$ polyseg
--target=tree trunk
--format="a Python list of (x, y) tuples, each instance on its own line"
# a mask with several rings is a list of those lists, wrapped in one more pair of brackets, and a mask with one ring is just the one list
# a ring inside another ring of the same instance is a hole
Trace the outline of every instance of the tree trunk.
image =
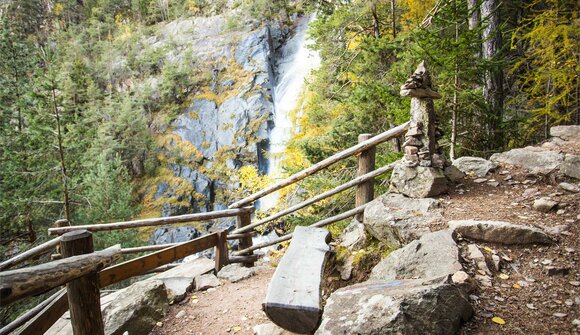
[[(503, 89), (503, 72), (501, 66), (492, 62), (485, 74), (484, 97), (489, 107), (490, 111), (487, 118), (487, 131), (490, 141), (488, 147), (491, 149), (501, 149), (503, 146), (503, 134), (500, 128), (502, 123), (503, 115), (503, 102), (504, 98)], [(502, 46), (502, 42), (501, 33), (499, 27), (500, 22), (499, 13), (499, 0), (484, 0), (481, 7), (481, 16), (486, 22), (482, 37), (483, 42), (482, 47), (482, 56), (487, 62), (497, 60)]]
[(478, 0), (467, 0), (468, 12), (469, 16), (468, 21), (469, 29), (472, 30), (476, 29), (479, 24), (480, 15), (480, 11), (478, 5)]
[(51, 82), (52, 88), (52, 105), (53, 113), (56, 119), (57, 135), (59, 157), (61, 169), (63, 188), (64, 218), (70, 222), (69, 192), (68, 191), (68, 178), (65, 160), (62, 133), (61, 128), (61, 124), (60, 115), (58, 109), (56, 97), (56, 84), (53, 79)]
[(395, 12), (395, 0), (391, 0), (391, 19), (392, 31), (392, 35), (393, 39), (396, 39), (397, 35), (396, 27)]
[(376, 1), (373, 1), (371, 4), (371, 11), (373, 19), (373, 29), (374, 37), (376, 38), (380, 38), (380, 24), (377, 12)]
[[(455, 160), (455, 151), (457, 128), (457, 122), (458, 100), (458, 94), (457, 94), (459, 86), (459, 75), (458, 77), (459, 67), (458, 60), (456, 57), (455, 62), (454, 85), (453, 104), (451, 124), (451, 129), (450, 150), (449, 155), (451, 161)], [(455, 30), (455, 42), (457, 43), (459, 39), (459, 26), (457, 8), (457, 0), (454, 0)]]

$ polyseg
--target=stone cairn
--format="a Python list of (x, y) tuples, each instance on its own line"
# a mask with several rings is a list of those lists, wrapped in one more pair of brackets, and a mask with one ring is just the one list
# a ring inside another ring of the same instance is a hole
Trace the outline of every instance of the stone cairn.
[(405, 136), (404, 148), (405, 154), (401, 164), (397, 164), (392, 173), (390, 191), (394, 193), (400, 193), (412, 198), (422, 198), (435, 196), (447, 191), (448, 187), (444, 169), (448, 164), (443, 153), (437, 144), (437, 140), (442, 137), (443, 133), (441, 129), (437, 127), (437, 121), (434, 108), (433, 99), (441, 98), (440, 94), (432, 89), (431, 77), (425, 66), (425, 62), (421, 62), (411, 77), (401, 86), (400, 95), (411, 97), (411, 116), (409, 129)]
[(440, 94), (433, 90), (430, 73), (425, 66), (425, 62), (421, 62), (415, 71), (411, 76), (401, 87), (400, 93), (402, 97), (411, 96), (411, 119), (410, 127), (405, 136), (404, 149), (404, 164), (409, 167), (417, 167), (415, 166), (443, 168), (448, 164), (442, 151), (437, 142), (443, 135), (442, 129), (437, 126), (438, 121), (435, 113), (433, 100), (441, 98)]

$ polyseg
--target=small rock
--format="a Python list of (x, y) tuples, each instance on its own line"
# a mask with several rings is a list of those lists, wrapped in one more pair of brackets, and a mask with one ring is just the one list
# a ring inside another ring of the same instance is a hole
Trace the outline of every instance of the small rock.
[(564, 302), (567, 306), (572, 306), (574, 305), (574, 301), (573, 301), (569, 299)]
[(483, 286), (488, 287), (492, 287), (491, 277), (484, 275), (475, 275), (475, 279)]
[(452, 275), (452, 279), (453, 283), (460, 284), (467, 283), (470, 277), (466, 272), (462, 271), (458, 271)]
[(576, 287), (580, 286), (580, 281), (571, 281), (568, 283)]
[(577, 186), (573, 184), (563, 182), (558, 185), (558, 186), (560, 189), (571, 192), (576, 193), (580, 192), (580, 187)]
[(503, 302), (506, 300), (503, 298), (498, 296), (494, 296), (494, 300), (501, 302)]
[(565, 313), (554, 313), (553, 316), (559, 318), (563, 318), (567, 316), (567, 314)]
[(183, 310), (182, 310), (176, 314), (175, 318), (177, 319), (184, 318), (182, 317), (186, 316), (187, 313)]
[(559, 235), (561, 234), (569, 229), (569, 225), (565, 224), (563, 225), (559, 225), (552, 227), (547, 227), (543, 229), (549, 234), (554, 235)]
[(219, 279), (213, 274), (209, 273), (211, 274), (198, 275), (200, 276), (195, 277), (195, 287), (197, 291), (203, 291), (212, 288), (214, 288), (220, 285)]
[(492, 255), (492, 259), (494, 267), (494, 271), (496, 271), (496, 272), (500, 270), (500, 261), (501, 261), (499, 256), (497, 255)]
[(570, 270), (570, 268), (556, 267), (552, 266), (548, 266), (547, 268), (546, 266), (547, 274), (550, 276), (565, 276), (569, 274)]
[(499, 182), (495, 181), (489, 181), (488, 180), (487, 185), (494, 187), (498, 187), (499, 186)]
[(524, 198), (528, 198), (536, 195), (539, 191), (539, 189), (534, 187), (535, 188), (529, 188), (523, 191), (522, 196)]
[(529, 303), (525, 305), (527, 306), (526, 307), (532, 310), (536, 310), (537, 308), (533, 305), (535, 304)]
[(557, 210), (556, 214), (558, 215), (562, 215), (565, 214), (566, 211), (564, 209), (561, 209)]
[(480, 184), (485, 182), (489, 179), (483, 178), (478, 178), (474, 180), (474, 183), (476, 183)]
[(231, 264), (222, 268), (219, 272), (217, 278), (224, 279), (234, 283), (250, 277), (255, 274), (255, 269), (251, 268), (244, 267), (239, 264)]
[(163, 326), (163, 322), (157, 322), (156, 325), (158, 327), (162, 327)]
[(575, 319), (572, 321), (572, 325), (577, 326), (577, 327), (580, 326), (580, 319)]
[(546, 259), (545, 259), (541, 261), (541, 264), (544, 265), (548, 265), (552, 264), (552, 260)]
[(574, 253), (575, 251), (575, 249), (574, 248), (566, 247), (565, 247), (565, 251), (569, 253)]
[(533, 204), (533, 208), (538, 211), (546, 213), (548, 212), (557, 206), (558, 202), (552, 200), (548, 198), (540, 198), (535, 200)]

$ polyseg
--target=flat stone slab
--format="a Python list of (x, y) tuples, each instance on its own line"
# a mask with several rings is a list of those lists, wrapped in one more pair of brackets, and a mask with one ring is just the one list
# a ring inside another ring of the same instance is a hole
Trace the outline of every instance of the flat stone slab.
[(423, 235), (419, 240), (414, 240), (402, 248), (394, 251), (376, 265), (373, 269), (370, 276), (370, 280), (392, 280), (439, 277), (453, 274), (464, 269), (459, 261), (459, 250), (454, 240), (450, 231), (444, 230)]
[(500, 221), (457, 220), (448, 222), (449, 228), (459, 234), (466, 238), (494, 243), (509, 244), (549, 244), (554, 242), (552, 238), (543, 231), (537, 228)]
[(447, 283), (446, 277), (435, 280), (370, 281), (342, 288), (331, 294), (327, 301), (321, 324), (315, 334), (320, 335), (353, 334), (365, 335), (378, 334), (398, 334), (403, 335), (410, 334), (455, 334), (461, 323), (466, 321), (473, 315), (473, 310), (464, 291), (457, 285)]
[(556, 169), (564, 160), (564, 156), (561, 152), (552, 151), (542, 148), (527, 146), (529, 147), (513, 149), (502, 153), (493, 154), (490, 159), (492, 162), (506, 164), (525, 169), (535, 174), (548, 174)]
[(486, 176), (488, 172), (496, 168), (497, 164), (485, 159), (478, 157), (473, 157), (465, 156), (457, 159), (453, 161), (452, 165), (459, 169), (460, 171), (469, 176), (484, 177)]
[(381, 196), (369, 203), (366, 207), (364, 213), (364, 225), (367, 231), (373, 236), (391, 247), (398, 247), (420, 237), (425, 234), (430, 232), (429, 226), (436, 221), (442, 220), (442, 216), (438, 208), (440, 205), (439, 201), (430, 198), (418, 199), (408, 198), (400, 194), (394, 194), (390, 193)]
[(255, 269), (251, 268), (244, 267), (239, 264), (229, 264), (221, 269), (218, 274), (217, 278), (227, 280), (233, 283), (249, 278), (255, 274)]
[(215, 267), (215, 262), (204, 257), (200, 257), (190, 262), (184, 263), (172, 269), (156, 275), (150, 278), (149, 280), (162, 280), (168, 291), (169, 301), (178, 302), (184, 299), (188, 291), (190, 291), (193, 287), (195, 277), (213, 271)]

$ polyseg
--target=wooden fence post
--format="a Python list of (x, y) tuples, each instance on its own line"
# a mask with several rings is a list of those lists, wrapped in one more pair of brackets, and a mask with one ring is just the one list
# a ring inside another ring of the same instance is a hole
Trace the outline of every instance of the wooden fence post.
[(227, 235), (227, 231), (223, 231), (217, 232), (218, 236), (217, 243), (214, 250), (215, 269), (216, 275), (220, 271), (222, 267), (228, 264), (228, 252)]
[[(238, 229), (246, 226), (251, 224), (251, 213), (247, 213), (243, 213), (237, 216), (237, 227)], [(239, 240), (238, 250), (242, 250), (248, 248), (252, 246), (252, 237), (248, 235), (244, 236), (246, 237), (241, 237)], [(254, 267), (254, 261), (249, 261), (247, 262), (243, 262), (242, 264), (247, 267)], [(251, 251), (249, 255), (254, 255)]]
[[(72, 328), (75, 335), (89, 334), (100, 335), (104, 335), (104, 331), (100, 303), (99, 275), (95, 272), (67, 283), (67, 291)], [(61, 244), (61, 253), (64, 258), (78, 255), (91, 253), (94, 251), (92, 235), (88, 230), (77, 230), (62, 235)]]
[[(376, 146), (372, 146), (358, 155), (358, 167), (357, 176), (361, 176), (373, 171), (375, 168), (375, 162)], [(355, 208), (372, 201), (374, 197), (374, 178), (357, 185)], [(361, 134), (357, 137), (359, 143), (363, 142), (373, 137), (372, 134)], [(363, 221), (364, 214), (359, 212), (355, 217), (359, 222)]]

